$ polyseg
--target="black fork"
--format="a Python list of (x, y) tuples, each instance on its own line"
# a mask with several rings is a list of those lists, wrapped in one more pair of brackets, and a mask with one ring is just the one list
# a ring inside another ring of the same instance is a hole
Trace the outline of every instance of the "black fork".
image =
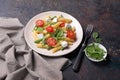
[(83, 50), (84, 50), (87, 44), (87, 42), (90, 37), (93, 30), (93, 25), (89, 24), (86, 29), (84, 42), (83, 42), (82, 46), (80, 50), (74, 63), (72, 68), (73, 68), (74, 71), (77, 72), (79, 71), (80, 65), (82, 61), (83, 56), (84, 54), (83, 55)]

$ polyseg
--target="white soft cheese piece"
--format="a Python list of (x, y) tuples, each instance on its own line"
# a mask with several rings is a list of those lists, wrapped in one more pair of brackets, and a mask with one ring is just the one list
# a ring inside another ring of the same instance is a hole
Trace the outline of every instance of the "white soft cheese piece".
[(68, 45), (67, 41), (62, 41), (61, 44), (61, 46), (65, 48), (65, 47), (69, 46)]
[(42, 34), (38, 34), (38, 38), (41, 39), (45, 36), (41, 33)]
[(55, 18), (51, 21), (56, 22), (58, 21), (57, 18)]

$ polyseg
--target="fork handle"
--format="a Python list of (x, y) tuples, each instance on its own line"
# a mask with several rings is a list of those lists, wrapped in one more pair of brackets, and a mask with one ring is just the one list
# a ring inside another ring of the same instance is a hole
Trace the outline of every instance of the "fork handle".
[(84, 56), (84, 55), (83, 51), (86, 45), (84, 44), (82, 44), (82, 46), (80, 50), (74, 63), (72, 68), (74, 72), (78, 72), (81, 65), (82, 59)]

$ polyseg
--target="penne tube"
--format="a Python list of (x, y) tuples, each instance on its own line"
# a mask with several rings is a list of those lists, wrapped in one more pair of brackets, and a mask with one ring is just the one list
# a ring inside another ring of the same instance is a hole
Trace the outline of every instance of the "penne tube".
[(43, 45), (42, 47), (46, 49), (48, 49), (48, 45)]
[(64, 39), (68, 42), (74, 42), (74, 40), (67, 37)]
[(71, 23), (73, 21), (71, 19), (63, 18), (59, 18), (58, 21), (67, 23)]
[(56, 47), (60, 46), (60, 42), (59, 42), (53, 47)]
[(50, 34), (46, 34), (45, 37), (46, 38), (50, 37)]
[(75, 33), (76, 29), (75, 27), (74, 27), (72, 27), (72, 31), (74, 31)]
[(69, 40), (68, 45), (73, 45), (73, 42), (70, 42)]
[(62, 46), (59, 46), (52, 49), (53, 54), (54, 53), (60, 50), (61, 48), (62, 50)]
[(45, 30), (44, 29), (42, 33), (44, 34), (47, 34), (47, 31)]
[(39, 34), (41, 32), (33, 30), (34, 33)]
[(38, 40), (39, 38), (38, 39), (37, 34), (34, 30), (32, 33), (32, 35), (34, 39), (34, 40)]
[(62, 29), (64, 32), (68, 32), (67, 31), (65, 27), (62, 27)]
[(52, 26), (54, 27), (55, 28), (59, 27), (62, 22), (58, 22)]
[(35, 45), (39, 48), (42, 48), (42, 44), (40, 43)]

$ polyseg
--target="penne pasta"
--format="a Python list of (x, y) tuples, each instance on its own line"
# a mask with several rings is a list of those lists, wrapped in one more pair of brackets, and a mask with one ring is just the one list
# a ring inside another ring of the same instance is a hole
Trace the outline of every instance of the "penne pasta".
[(62, 46), (59, 46), (52, 49), (53, 54), (54, 53), (60, 50), (61, 48), (62, 50)]
[(75, 27), (72, 27), (72, 31), (76, 32), (74, 31), (76, 31)]
[(42, 44), (40, 43), (35, 45), (39, 48), (42, 48)]
[(42, 33), (44, 34), (47, 34), (47, 31), (45, 30), (44, 29)]
[(60, 42), (59, 42), (53, 47), (56, 47), (60, 46)]
[(45, 37), (46, 38), (50, 37), (50, 34), (46, 34)]
[(59, 18), (58, 21), (62, 22), (71, 23), (73, 21), (71, 19), (63, 18)]
[(62, 27), (62, 29), (64, 32), (68, 32), (67, 31), (65, 27)]
[(67, 37), (67, 38), (64, 39), (68, 42), (74, 42), (74, 40)]
[(73, 45), (73, 42), (68, 41), (68, 43), (69, 45)]
[(35, 41), (36, 40), (38, 39), (37, 34), (34, 30), (32, 33), (32, 35)]
[(52, 26), (54, 27), (55, 28), (59, 27), (62, 22), (58, 22)]

